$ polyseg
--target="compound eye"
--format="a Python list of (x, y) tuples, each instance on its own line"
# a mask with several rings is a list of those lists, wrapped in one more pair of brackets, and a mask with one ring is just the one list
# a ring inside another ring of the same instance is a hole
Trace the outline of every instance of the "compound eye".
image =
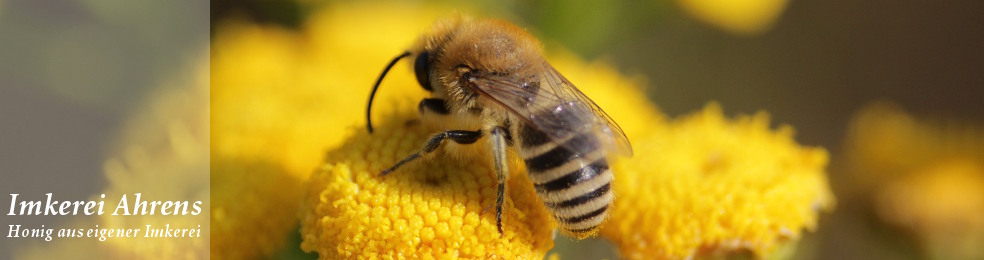
[(431, 66), (431, 62), (429, 56), (429, 52), (424, 51), (417, 56), (414, 64), (414, 68), (416, 76), (418, 82), (422, 87), (428, 91), (433, 91), (432, 87), (430, 83)]

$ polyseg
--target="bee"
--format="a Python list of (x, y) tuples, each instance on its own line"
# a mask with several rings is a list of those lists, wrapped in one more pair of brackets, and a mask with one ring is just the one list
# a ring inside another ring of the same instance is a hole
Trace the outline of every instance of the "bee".
[(449, 117), (441, 122), (450, 122), (464, 130), (448, 130), (433, 135), (420, 150), (381, 172), (380, 177), (391, 173), (399, 167), (434, 151), (449, 140), (461, 145), (473, 144), (486, 136), (491, 147), (492, 161), (498, 182), (495, 206), (497, 230), (502, 233), (502, 207), (506, 180), (508, 176), (507, 149), (512, 147), (524, 162), (537, 194), (565, 233), (580, 239), (595, 234), (605, 219), (614, 197), (611, 187), (613, 175), (609, 166), (609, 155), (617, 154), (631, 156), (632, 149), (623, 131), (606, 113), (547, 62), (541, 53), (541, 44), (525, 30), (503, 21), (488, 19), (479, 20), (458, 16), (436, 23), (431, 32), (422, 36), (412, 48), (396, 57), (386, 66), (373, 87), (367, 108), (368, 131), (372, 133), (371, 114), (372, 100), (382, 80), (393, 65), (403, 58), (411, 58), (418, 83), (432, 95), (419, 103), (418, 108), (423, 117)]

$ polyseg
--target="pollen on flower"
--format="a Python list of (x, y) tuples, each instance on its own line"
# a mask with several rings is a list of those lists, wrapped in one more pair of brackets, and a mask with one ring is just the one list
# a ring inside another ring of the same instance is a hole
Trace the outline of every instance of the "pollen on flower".
[[(331, 259), (340, 258), (406, 257), (413, 258), (461, 258), (539, 259), (553, 246), (553, 224), (549, 214), (540, 202), (518, 163), (511, 162), (512, 175), (507, 183), (506, 199), (503, 207), (502, 234), (497, 231), (494, 207), (496, 178), (490, 166), (492, 160), (485, 152), (451, 157), (440, 149), (433, 155), (408, 164), (385, 176), (378, 176), (379, 172), (419, 149), (433, 131), (419, 124), (405, 124), (415, 118), (415, 114), (400, 113), (387, 119), (370, 135), (363, 129), (354, 129), (354, 135), (340, 148), (327, 154), (326, 164), (311, 176), (301, 216), (304, 240), (301, 246), (306, 251), (316, 252), (323, 258)], [(472, 150), (460, 150), (468, 154)]]
[(622, 256), (632, 259), (679, 259), (744, 252), (762, 256), (768, 255), (784, 242), (798, 240), (802, 229), (812, 230), (816, 227), (819, 209), (830, 209), (834, 201), (828, 186), (825, 172), (828, 156), (824, 149), (798, 146), (792, 138), (793, 132), (790, 127), (782, 127), (775, 131), (769, 129), (769, 120), (765, 112), (732, 120), (724, 118), (719, 107), (713, 104), (701, 111), (677, 120), (653, 124), (651, 133), (632, 139), (636, 153), (634, 158), (617, 161), (613, 167), (616, 174), (614, 189), (618, 195), (610, 221), (602, 231), (602, 235), (616, 242)]

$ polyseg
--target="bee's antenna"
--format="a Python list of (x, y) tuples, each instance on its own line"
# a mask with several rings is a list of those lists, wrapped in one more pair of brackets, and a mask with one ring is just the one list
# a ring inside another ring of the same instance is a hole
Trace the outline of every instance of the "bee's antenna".
[(367, 125), (369, 133), (373, 133), (373, 128), (371, 122), (371, 108), (374, 97), (376, 93), (381, 82), (390, 69), (401, 59), (407, 57), (411, 55), (409, 51), (401, 54), (393, 59), (385, 68), (375, 83), (373, 87), (370, 95), (369, 102), (367, 108)]

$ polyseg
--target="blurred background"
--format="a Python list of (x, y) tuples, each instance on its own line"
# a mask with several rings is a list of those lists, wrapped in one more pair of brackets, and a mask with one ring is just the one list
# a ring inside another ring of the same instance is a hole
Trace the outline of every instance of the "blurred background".
[[(7, 216), (10, 194), (20, 194), (19, 200), (44, 200), (44, 194), (51, 193), (56, 201), (100, 200), (98, 196), (105, 193), (106, 215), (110, 214), (122, 194), (144, 193), (144, 197), (165, 200), (189, 199), (202, 193), (176, 194), (194, 189), (208, 193), (207, 157), (193, 162), (171, 156), (177, 140), (168, 136), (168, 127), (182, 121), (193, 127), (184, 127), (198, 142), (192, 148), (207, 151), (207, 83), (208, 5), (199, 1), (186, 0), (139, 3), (101, 0), (57, 1), (0, 0), (0, 177), (0, 191), (5, 201), (0, 219), (6, 232), (8, 225), (18, 224), (25, 228), (65, 228), (92, 228), (109, 220), (93, 216)], [(113, 243), (83, 244), (84, 239), (57, 239), (50, 243), (37, 238), (10, 239), (5, 232), (0, 241), (0, 258), (65, 258), (112, 257), (112, 254), (96, 255), (84, 253), (111, 247)], [(196, 179), (201, 185), (181, 184), (188, 189), (174, 189), (170, 181), (186, 174), (204, 177)], [(133, 155), (154, 157), (149, 167), (134, 165)], [(142, 217), (117, 219), (130, 227), (141, 227)], [(133, 180), (149, 171), (164, 178), (151, 178), (154, 184)], [(183, 104), (181, 108), (151, 108), (165, 104)], [(27, 251), (55, 253), (51, 255), (33, 255)], [(166, 220), (176, 224), (182, 221), (181, 216)], [(205, 123), (195, 119), (194, 115), (204, 115)], [(192, 106), (193, 100), (200, 100), (204, 106)], [(205, 82), (195, 80), (204, 71)], [(199, 221), (205, 229), (208, 223), (205, 217)], [(67, 243), (86, 246), (65, 247)]]

